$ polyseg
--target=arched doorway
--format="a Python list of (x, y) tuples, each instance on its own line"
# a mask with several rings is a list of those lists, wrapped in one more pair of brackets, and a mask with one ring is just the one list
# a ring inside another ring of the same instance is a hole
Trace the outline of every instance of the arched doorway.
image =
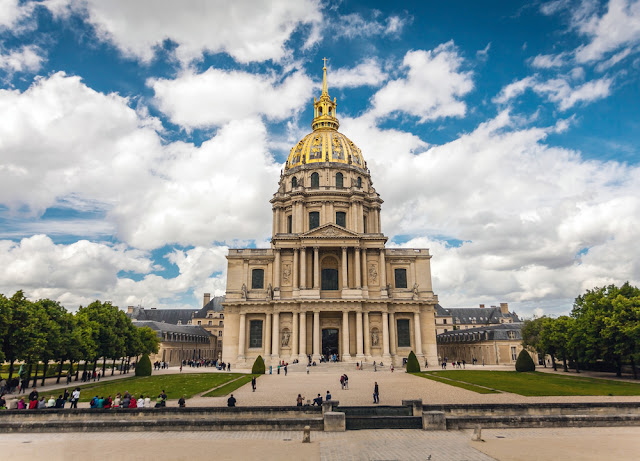
[(339, 353), (338, 344), (339, 346), (339, 329), (333, 329), (329, 328), (322, 330), (322, 354), (326, 356), (330, 356), (334, 354), (338, 355)]

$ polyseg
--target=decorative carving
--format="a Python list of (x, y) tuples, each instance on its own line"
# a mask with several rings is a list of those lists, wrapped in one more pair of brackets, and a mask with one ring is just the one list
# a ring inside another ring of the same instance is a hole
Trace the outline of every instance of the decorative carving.
[(269, 283), (267, 287), (267, 300), (269, 300), (273, 299), (273, 289), (271, 283)]
[(243, 283), (241, 289), (242, 299), (246, 300), (247, 298), (247, 287), (245, 283)]
[(374, 284), (377, 283), (377, 275), (378, 277), (377, 266), (374, 264), (370, 264), (369, 267), (368, 273), (370, 282)]
[(329, 236), (333, 237), (338, 236), (343, 234), (332, 227), (328, 227), (321, 232), (321, 235), (325, 236)]
[(292, 269), (291, 264), (284, 264), (283, 267), (282, 278), (284, 285), (290, 285), (291, 281), (291, 277)]
[(371, 345), (375, 347), (378, 346), (379, 346), (379, 333), (377, 328), (374, 328), (371, 332)]
[(281, 347), (288, 347), (289, 345), (290, 336), (290, 332), (288, 328), (286, 328), (282, 331), (281, 338)]
[(418, 300), (419, 298), (419, 287), (417, 283), (414, 283), (413, 290), (413, 300)]

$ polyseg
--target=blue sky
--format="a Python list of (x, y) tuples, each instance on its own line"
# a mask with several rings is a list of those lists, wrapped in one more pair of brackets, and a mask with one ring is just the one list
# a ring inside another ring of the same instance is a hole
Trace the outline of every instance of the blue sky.
[(0, 241), (0, 292), (7, 294), (23, 288), (31, 298), (50, 297), (72, 309), (98, 298), (119, 304), (155, 307), (198, 306), (204, 292), (224, 294), (227, 249), (240, 246), (268, 247), (271, 228), (270, 197), (276, 190), (279, 173), (291, 147), (310, 130), (312, 99), (319, 94), (323, 56), (328, 57), (329, 94), (337, 99), (341, 130), (361, 148), (383, 201), (383, 230), (393, 245), (431, 248), (434, 289), (445, 307), (460, 307), (507, 302), (523, 316), (567, 313), (576, 295), (602, 284), (640, 281), (638, 230), (640, 224), (639, 135), (640, 4), (639, 0), (519, 2), (390, 2), (246, 1), (231, 2), (54, 0), (34, 1), (0, 0)]

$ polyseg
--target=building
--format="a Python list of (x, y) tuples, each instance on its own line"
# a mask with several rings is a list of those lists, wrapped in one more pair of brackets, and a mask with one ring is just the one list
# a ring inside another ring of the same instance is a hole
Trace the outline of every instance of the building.
[[(453, 330), (437, 335), (439, 362), (447, 358), (449, 362), (465, 360), (468, 364), (472, 362), (473, 358), (477, 359), (477, 365), (515, 365), (518, 355), (523, 348), (521, 331), (522, 323), (503, 323), (494, 325), (459, 330)], [(533, 360), (537, 362), (537, 355), (530, 352)]]
[(191, 324), (193, 315), (199, 311), (198, 309), (158, 309), (154, 308), (146, 309), (143, 307), (128, 306), (127, 311), (128, 317), (133, 320), (162, 322), (175, 325), (187, 325)]
[(309, 354), (317, 361), (321, 355), (337, 355), (342, 361), (353, 362), (366, 360), (401, 365), (412, 349), (420, 359), (437, 360), (437, 354), (434, 324), (434, 308), (438, 300), (432, 290), (429, 250), (425, 249), (387, 249), (381, 226), (381, 198), (373, 187), (370, 172), (360, 150), (350, 139), (338, 132), (337, 103), (329, 97), (326, 72), (324, 66), (322, 95), (314, 103), (313, 131), (292, 147), (272, 200), (273, 224), (271, 247), (266, 249), (230, 249), (228, 256), (227, 287), (224, 305), (225, 319), (223, 361), (249, 368), (257, 356), (262, 354), (267, 364), (298, 359), (304, 362)]
[(201, 326), (206, 330), (211, 333), (212, 336), (216, 338), (217, 346), (217, 353), (216, 358), (222, 359), (224, 326), (224, 317), (223, 306), (224, 296), (211, 298), (210, 293), (205, 293), (204, 296), (202, 309), (194, 313), (192, 320), (193, 325)]
[(438, 304), (435, 309), (436, 313), (436, 334), (440, 334), (455, 330), (462, 330), (484, 326), (498, 325), (506, 323), (517, 323), (521, 322), (515, 312), (509, 312), (508, 303), (500, 303), (500, 306), (493, 306), (486, 308), (484, 304), (480, 304), (478, 308), (444, 308)]
[(149, 327), (155, 331), (160, 340), (160, 345), (158, 353), (150, 355), (151, 362), (162, 361), (166, 362), (173, 366), (180, 365), (183, 360), (197, 360), (204, 359), (212, 360), (217, 358), (217, 342), (213, 336), (201, 326), (193, 325), (180, 325), (150, 320), (135, 320), (131, 322), (137, 327)]

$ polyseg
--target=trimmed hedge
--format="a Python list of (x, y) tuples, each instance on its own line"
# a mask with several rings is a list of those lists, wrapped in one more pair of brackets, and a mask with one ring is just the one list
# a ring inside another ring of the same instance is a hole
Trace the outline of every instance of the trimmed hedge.
[(407, 360), (406, 368), (406, 372), (409, 373), (413, 373), (420, 372), (420, 365), (418, 361), (416, 356), (413, 351), (411, 351)]
[(529, 353), (524, 348), (518, 356), (515, 367), (517, 372), (530, 372), (535, 371), (535, 365)]
[(256, 359), (252, 367), (252, 374), (265, 374), (265, 364), (263, 359), (260, 354)]
[(135, 371), (135, 376), (151, 376), (152, 372), (152, 367), (150, 359), (148, 354), (144, 354), (136, 366)]

